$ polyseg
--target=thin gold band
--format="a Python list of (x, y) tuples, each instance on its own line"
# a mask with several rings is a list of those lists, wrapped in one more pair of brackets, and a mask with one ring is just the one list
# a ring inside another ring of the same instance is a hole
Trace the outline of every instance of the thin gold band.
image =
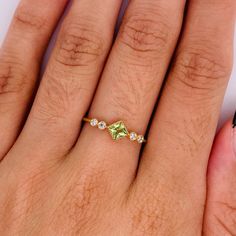
[(91, 120), (91, 119), (84, 117), (83, 120), (85, 122), (89, 122), (90, 124)]
[(133, 132), (128, 131), (123, 121), (118, 121), (114, 123), (110, 124), (108, 124), (104, 121), (99, 121), (98, 119), (94, 118), (83, 117), (83, 121), (89, 123), (92, 127), (96, 127), (101, 130), (108, 130), (113, 140), (119, 140), (119, 139), (127, 137), (128, 138), (132, 141), (135, 141), (139, 143), (140, 144), (147, 142), (144, 138), (144, 136), (142, 135), (136, 134), (138, 133), (131, 131)]

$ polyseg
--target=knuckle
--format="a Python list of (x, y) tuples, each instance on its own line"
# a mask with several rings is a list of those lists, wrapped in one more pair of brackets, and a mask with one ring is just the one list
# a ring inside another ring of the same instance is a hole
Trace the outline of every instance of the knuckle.
[(80, 213), (85, 212), (87, 208), (95, 202), (99, 201), (99, 196), (101, 196), (102, 189), (104, 188), (104, 184), (102, 180), (103, 178), (104, 180), (104, 173), (101, 171), (94, 171), (91, 173), (89, 173), (85, 175), (86, 177), (82, 176), (76, 181), (72, 184), (73, 188), (70, 188), (70, 190), (68, 193), (68, 199), (69, 199), (73, 198), (75, 191), (77, 194), (75, 199), (74, 200), (75, 208), (78, 208)]
[(27, 29), (31, 31), (33, 30), (36, 31), (40, 30), (45, 27), (45, 26), (47, 22), (43, 17), (38, 14), (34, 13), (34, 11), (32, 11), (32, 9), (27, 6), (23, 4), (19, 6), (14, 16), (13, 21), (13, 26), (22, 27), (25, 29), (23, 30)]
[(167, 223), (166, 225), (166, 220), (167, 216), (166, 207), (161, 196), (157, 192), (157, 187), (152, 186), (151, 187), (149, 183), (149, 188), (144, 191), (138, 191), (138, 196), (133, 195), (130, 200), (132, 201), (131, 208), (129, 209), (132, 226), (132, 230), (134, 234), (138, 232), (144, 232), (144, 235), (162, 235), (164, 230), (163, 226), (169, 227)]
[(188, 225), (192, 224), (192, 219), (179, 218), (179, 214), (186, 215), (191, 208), (188, 209), (188, 205), (184, 206), (183, 207), (182, 200), (186, 194), (189, 190), (181, 184), (181, 188), (177, 180), (170, 180), (170, 184), (166, 185), (166, 180), (164, 177), (160, 177), (158, 183), (155, 179), (151, 176), (145, 180), (137, 185), (133, 185), (131, 192), (128, 199), (130, 204), (128, 210), (130, 218), (132, 223), (132, 227), (134, 234), (138, 232), (145, 232), (144, 236), (145, 235), (173, 235), (177, 232), (180, 232), (187, 229)]
[(185, 51), (181, 52), (176, 56), (174, 65), (173, 69), (173, 73), (180, 85), (184, 85), (184, 89), (185, 88), (198, 91), (198, 90), (203, 91), (213, 91), (217, 88), (221, 88), (225, 86), (226, 81), (229, 77), (231, 69), (230, 64), (223, 61), (219, 55), (217, 55), (209, 50), (193, 50), (191, 51)]
[(59, 50), (56, 59), (59, 63), (67, 67), (80, 66), (87, 66), (91, 64), (97, 63), (104, 50), (104, 43), (102, 38), (98, 32), (92, 27), (86, 26), (82, 24), (68, 24), (62, 33), (61, 37), (59, 41)]
[(138, 232), (143, 232), (145, 236), (146, 235), (157, 235), (157, 233), (160, 233), (160, 230), (162, 223), (163, 220), (158, 211), (152, 208), (149, 209), (150, 206), (144, 206), (141, 202), (141, 205), (137, 205), (131, 210), (131, 214), (132, 230), (134, 234)]
[(0, 95), (18, 94), (23, 91), (27, 80), (27, 77), (19, 67), (19, 65), (14, 64), (16, 63), (5, 62), (1, 62), (0, 65)]
[(133, 15), (124, 19), (124, 23), (120, 31), (120, 41), (129, 48), (135, 53), (154, 53), (162, 51), (166, 48), (169, 40), (168, 29), (168, 25), (164, 22), (152, 20), (156, 18), (146, 17), (137, 15)]
[[(68, 219), (71, 225), (71, 227), (76, 233), (76, 235), (83, 235), (87, 233), (92, 230), (91, 227), (96, 220), (96, 211), (100, 210), (101, 211), (100, 207), (104, 206), (104, 199), (107, 189), (105, 182), (106, 176), (102, 170), (92, 170), (94, 171), (89, 171), (78, 177), (78, 175), (76, 181), (73, 179), (69, 185), (61, 202), (59, 203), (61, 214), (55, 213), (58, 215), (62, 215)], [(56, 222), (61, 220), (56, 217), (55, 218)], [(60, 225), (60, 222), (55, 223)]]
[(0, 231), (6, 229), (6, 233), (7, 232), (13, 235), (16, 234), (18, 227), (22, 222), (23, 220), (31, 215), (33, 210), (39, 207), (40, 201), (45, 194), (48, 190), (47, 182), (45, 176), (46, 172), (42, 171), (34, 171), (30, 170), (27, 174), (22, 172), (16, 174), (19, 178), (13, 177), (13, 176), (8, 179), (8, 188), (11, 189), (11, 194), (7, 193), (1, 196), (1, 208), (2, 214), (0, 218), (3, 217), (4, 219), (4, 224), (0, 224), (1, 229)]

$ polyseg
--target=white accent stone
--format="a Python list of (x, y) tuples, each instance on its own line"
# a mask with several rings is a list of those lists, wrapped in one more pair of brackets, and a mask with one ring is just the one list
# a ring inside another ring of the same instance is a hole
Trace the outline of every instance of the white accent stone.
[(104, 121), (100, 121), (98, 124), (98, 128), (101, 130), (102, 130), (106, 129), (107, 126), (105, 122)]
[(140, 142), (140, 144), (144, 142), (144, 137), (142, 135), (138, 135), (137, 140), (139, 144)]
[(98, 125), (98, 120), (96, 119), (91, 119), (90, 124), (90, 125), (94, 127)]
[(131, 132), (129, 135), (131, 141), (133, 141), (137, 140), (137, 134), (135, 132)]

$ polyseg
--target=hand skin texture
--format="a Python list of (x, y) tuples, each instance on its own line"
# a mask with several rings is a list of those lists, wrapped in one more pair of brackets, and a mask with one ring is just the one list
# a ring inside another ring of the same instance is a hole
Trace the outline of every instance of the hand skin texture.
[[(42, 80), (38, 79), (43, 55), (52, 34), (67, 4), (67, 0), (22, 0), (16, 12), (8, 33), (0, 52), (0, 226), (0, 236), (48, 236), (72, 235), (111, 236), (141, 235), (174, 236), (236, 236), (236, 149), (235, 132), (230, 121), (219, 133), (212, 148), (219, 112), (227, 83), (231, 73), (236, 2), (232, 0), (131, 0), (115, 41), (114, 30), (122, 0), (85, 0), (73, 1), (61, 27), (59, 35)], [(144, 146), (126, 139), (113, 141), (109, 134), (82, 122), (84, 116), (93, 117), (111, 123), (122, 119), (129, 129), (145, 135), (148, 141)]]

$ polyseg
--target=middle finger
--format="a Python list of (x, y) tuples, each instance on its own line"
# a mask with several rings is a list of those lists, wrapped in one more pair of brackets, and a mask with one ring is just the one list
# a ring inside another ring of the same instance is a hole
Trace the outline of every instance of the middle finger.
[(24, 155), (29, 156), (30, 150), (34, 150), (42, 156), (47, 158), (52, 153), (62, 157), (71, 149), (78, 136), (80, 129), (80, 123), (90, 103), (99, 77), (112, 42), (115, 25), (121, 2), (121, 0), (117, 1), (105, 0), (106, 1), (94, 0), (82, 0), (80, 1), (72, 1), (72, 5), (70, 10), (62, 25), (55, 47), (43, 78), (27, 122), (17, 144), (22, 146), (26, 146)]
[[(153, 109), (164, 77), (177, 41), (182, 23), (183, 12), (185, 4), (185, 0), (179, 1), (174, 0), (168, 1), (164, 0), (158, 1), (146, 0), (148, 1), (137, 0), (133, 0), (128, 7), (117, 39), (111, 53), (90, 110), (89, 117), (107, 121), (109, 124), (119, 120), (123, 120), (129, 130), (135, 131), (139, 134), (145, 133)], [(82, 153), (88, 153), (88, 156), (93, 156), (93, 160), (89, 159), (85, 160), (86, 167), (89, 162), (100, 163), (107, 168), (113, 170), (114, 175), (122, 176), (118, 180), (130, 183), (127, 179), (132, 179), (136, 170), (140, 148), (137, 142), (132, 143), (127, 138), (114, 143), (109, 135), (104, 135), (99, 131), (86, 126), (81, 134), (78, 145)], [(91, 150), (95, 151), (97, 155), (91, 155)]]

